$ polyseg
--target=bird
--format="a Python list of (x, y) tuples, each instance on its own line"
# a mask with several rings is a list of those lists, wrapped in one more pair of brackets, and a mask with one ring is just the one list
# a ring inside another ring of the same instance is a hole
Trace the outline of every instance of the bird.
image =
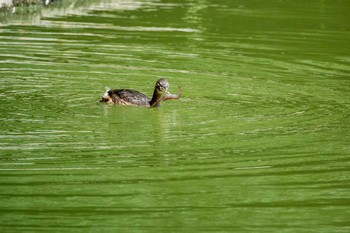
[(169, 91), (169, 83), (167, 79), (161, 78), (156, 82), (152, 98), (150, 98), (146, 95), (142, 93), (135, 90), (127, 89), (113, 89), (107, 88), (105, 92), (100, 101), (101, 102), (120, 105), (124, 105), (137, 106), (151, 108), (156, 107), (160, 107), (161, 102), (166, 100), (175, 99), (179, 99), (182, 94), (182, 89), (180, 86), (178, 94), (171, 94)]

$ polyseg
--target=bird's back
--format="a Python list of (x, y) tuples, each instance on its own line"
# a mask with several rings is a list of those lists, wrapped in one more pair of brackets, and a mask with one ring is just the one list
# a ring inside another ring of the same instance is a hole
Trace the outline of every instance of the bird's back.
[(114, 101), (113, 102), (124, 105), (129, 105), (144, 106), (149, 107), (150, 98), (148, 97), (144, 94), (134, 90), (126, 89), (119, 89), (115, 90), (112, 90), (108, 91), (108, 93), (112, 99)]

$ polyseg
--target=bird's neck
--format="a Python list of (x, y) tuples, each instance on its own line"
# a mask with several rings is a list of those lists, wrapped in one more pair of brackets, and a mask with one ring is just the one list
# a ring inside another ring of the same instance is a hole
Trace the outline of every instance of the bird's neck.
[(152, 107), (159, 107), (160, 105), (161, 100), (162, 102), (163, 96), (163, 95), (156, 90), (158, 89), (155, 89), (153, 93), (153, 95), (151, 101), (149, 103), (151, 108)]

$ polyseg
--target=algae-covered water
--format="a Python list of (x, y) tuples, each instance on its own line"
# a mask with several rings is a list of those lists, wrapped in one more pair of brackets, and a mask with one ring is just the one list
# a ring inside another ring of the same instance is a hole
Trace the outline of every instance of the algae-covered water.
[[(78, 6), (54, 4), (42, 10), (42, 14), (14, 16), (2, 21), (0, 28), (0, 106), (1, 110), (0, 159), (0, 228), (2, 232), (217, 232), (350, 232), (350, 148), (349, 117), (350, 83), (350, 3), (346, 1), (259, 1), (203, 0), (193, 1), (157, 0), (137, 1), (129, 0), (115, 1), (88, 1)], [(151, 96), (156, 80), (162, 77), (169, 79), (171, 93), (176, 93), (179, 85), (184, 89), (181, 100), (164, 102), (161, 108), (152, 109), (106, 105), (98, 102), (107, 85), (112, 88), (133, 88)]]

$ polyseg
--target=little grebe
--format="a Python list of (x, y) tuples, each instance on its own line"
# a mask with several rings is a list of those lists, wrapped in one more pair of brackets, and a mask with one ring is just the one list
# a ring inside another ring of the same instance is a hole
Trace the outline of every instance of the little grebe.
[(159, 107), (161, 102), (166, 100), (173, 99), (179, 99), (182, 94), (182, 90), (179, 86), (179, 92), (177, 95), (169, 93), (168, 88), (169, 90), (169, 84), (167, 80), (162, 78), (156, 82), (155, 87), (152, 98), (147, 97), (146, 95), (137, 91), (128, 89), (119, 89), (113, 90), (107, 89), (100, 101), (101, 102), (113, 103), (121, 105), (128, 105), (148, 107)]

